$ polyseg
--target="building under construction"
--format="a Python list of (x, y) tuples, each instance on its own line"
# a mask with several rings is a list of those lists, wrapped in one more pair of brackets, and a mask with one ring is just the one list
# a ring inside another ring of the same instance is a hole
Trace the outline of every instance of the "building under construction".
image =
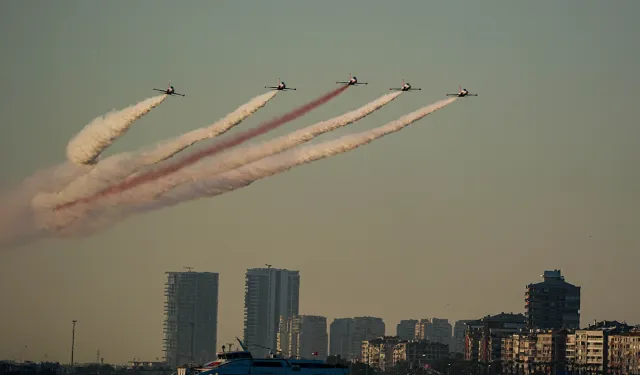
[(167, 272), (167, 281), (165, 285), (165, 298), (164, 345), (165, 361), (172, 367), (189, 363), (195, 363), (202, 364), (215, 358), (217, 334), (218, 300), (219, 274), (208, 272), (193, 272), (190, 268), (188, 272)]

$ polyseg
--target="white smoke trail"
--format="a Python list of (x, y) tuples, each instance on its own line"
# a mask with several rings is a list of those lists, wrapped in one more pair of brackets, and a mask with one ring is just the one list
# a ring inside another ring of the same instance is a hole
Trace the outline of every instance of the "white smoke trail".
[(163, 186), (164, 181), (151, 185), (145, 185), (115, 196), (105, 198), (91, 205), (81, 205), (69, 210), (40, 212), (36, 222), (39, 229), (62, 236), (70, 236), (87, 235), (110, 226), (132, 214), (155, 210), (198, 198), (214, 196), (246, 186), (257, 180), (285, 171), (296, 166), (348, 151), (369, 143), (376, 139), (400, 130), (423, 117), (440, 109), (453, 102), (457, 98), (451, 98), (421, 109), (403, 117), (382, 127), (365, 132), (345, 136), (333, 141), (288, 152), (283, 154), (272, 156), (225, 173), (214, 178), (209, 178), (209, 169), (205, 167), (196, 168), (192, 167), (184, 169), (182, 173), (188, 173), (195, 182), (183, 185), (158, 199), (153, 199), (158, 195), (154, 188)]
[[(68, 209), (57, 211), (49, 210), (37, 210), (38, 214), (35, 218), (35, 226), (40, 230), (63, 236), (87, 235), (110, 226), (130, 215), (159, 209), (199, 198), (216, 196), (248, 185), (257, 180), (286, 171), (298, 165), (309, 163), (334, 155), (347, 152), (391, 133), (396, 132), (455, 101), (453, 97), (422, 108), (378, 128), (363, 132), (344, 136), (334, 140), (315, 145), (311, 145), (268, 157), (213, 177), (209, 177), (209, 169), (215, 166), (203, 163), (185, 169), (156, 181), (154, 184), (145, 184), (117, 195), (105, 197), (89, 205), (81, 205)], [(188, 173), (193, 182), (181, 185), (156, 199), (158, 191), (164, 191), (163, 187), (176, 175)]]
[[(403, 92), (399, 91), (385, 95), (361, 107), (340, 116), (312, 125), (258, 145), (251, 145), (238, 149), (234, 149), (218, 157), (207, 170), (208, 177), (222, 173), (287, 150), (309, 141), (320, 135), (348, 125), (361, 119), (378, 110), (398, 97)], [(174, 175), (162, 186), (162, 190), (158, 190), (156, 194), (161, 194), (193, 179), (189, 173)]]
[(168, 95), (161, 95), (147, 99), (123, 110), (113, 111), (97, 118), (87, 125), (74, 137), (69, 142), (67, 146), (67, 156), (68, 160), (76, 164), (82, 165), (94, 163), (101, 153), (112, 144), (115, 139), (125, 134), (133, 123), (138, 119), (146, 114), (165, 100)]
[(198, 129), (160, 143), (152, 149), (135, 153), (120, 153), (102, 160), (96, 164), (95, 168), (86, 174), (77, 178), (61, 191), (56, 190), (55, 193), (45, 194), (40, 194), (34, 201), (36, 205), (45, 206), (51, 206), (82, 198), (94, 194), (112, 184), (120, 181), (138, 172), (143, 168), (165, 160), (200, 141), (216, 137), (225, 133), (263, 107), (276, 96), (277, 91), (271, 91), (255, 97), (212, 125)]
[[(168, 193), (158, 201), (145, 204), (142, 208), (144, 210), (161, 208), (166, 206), (203, 197), (211, 197), (246, 186), (257, 180), (287, 171), (296, 166), (309, 163), (349, 151), (372, 142), (377, 139), (401, 130), (428, 115), (454, 102), (458, 98), (452, 97), (422, 108), (380, 127), (358, 133), (346, 135), (334, 140), (315, 145), (310, 145), (281, 154), (272, 156), (225, 173), (215, 178), (206, 179), (197, 179), (207, 175), (207, 168), (203, 168), (192, 176), (194, 183), (181, 186)], [(195, 171), (185, 171), (191, 174)]]
[(247, 118), (266, 105), (269, 101), (275, 97), (278, 92), (274, 90), (253, 98), (248, 102), (209, 127), (197, 129), (171, 140), (161, 143), (152, 151), (143, 152), (136, 160), (136, 164), (148, 165), (157, 163), (173, 156), (188, 147), (200, 141), (216, 137), (223, 134)]

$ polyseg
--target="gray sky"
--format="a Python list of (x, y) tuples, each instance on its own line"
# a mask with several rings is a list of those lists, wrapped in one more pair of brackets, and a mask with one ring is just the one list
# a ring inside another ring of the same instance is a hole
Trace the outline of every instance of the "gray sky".
[(383, 317), (391, 335), (400, 319), (430, 317), (467, 319), (504, 311), (523, 312), (525, 284), (537, 281), (544, 269), (561, 268), (568, 281), (583, 287), (582, 320), (613, 319), (640, 322), (636, 269), (640, 259), (637, 232), (640, 181), (637, 112), (638, 62), (638, 2), (585, 0), (526, 2), (471, 1), (421, 2), (354, 1), (180, 2), (142, 0), (101, 2), (3, 1), (0, 5), (0, 30), (3, 124), (0, 139), (0, 185), (13, 186), (36, 171), (64, 160), (67, 141), (97, 115), (141, 101), (170, 79), (187, 98), (171, 98), (140, 121), (107, 154), (135, 149), (214, 122), (282, 78), (299, 91), (282, 93), (233, 132), (245, 130), (323, 94), (351, 72), (371, 84), (348, 91), (326, 105), (260, 139), (268, 138), (344, 113), (378, 97), (405, 79), (424, 90), (403, 95), (378, 113), (321, 139), (378, 126), (441, 98), (460, 84), (481, 96), (461, 100), (398, 133), (353, 152), (294, 169), (232, 193), (130, 218), (103, 232), (85, 238), (42, 241), (0, 254), (0, 358), (69, 359), (71, 320), (77, 319), (76, 360), (92, 361), (98, 348), (107, 362), (161, 357), (164, 272), (194, 265), (195, 270), (220, 272), (219, 345), (242, 335), (244, 270), (268, 264), (301, 271), (301, 312), (329, 317), (367, 315)]

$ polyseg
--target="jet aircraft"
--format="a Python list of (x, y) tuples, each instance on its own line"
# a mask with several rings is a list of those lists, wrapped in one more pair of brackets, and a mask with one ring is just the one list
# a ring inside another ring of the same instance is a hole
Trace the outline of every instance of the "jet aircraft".
[(169, 80), (168, 87), (169, 88), (162, 90), (164, 89), (160, 89), (154, 88), (153, 90), (165, 93), (167, 95), (178, 95), (184, 97), (187, 95), (175, 92), (174, 86), (172, 86)]
[(288, 88), (285, 83), (286, 82), (281, 81), (279, 77), (277, 86), (265, 86), (265, 88), (268, 88), (278, 90), (280, 91), (285, 90), (298, 90), (295, 88)]
[(402, 82), (402, 86), (399, 88), (391, 88), (388, 90), (405, 91), (410, 91), (421, 90), (421, 88), (412, 88), (412, 86), (407, 82), (406, 84), (404, 79), (403, 78)]
[(455, 94), (446, 94), (446, 96), (455, 96), (459, 97), (472, 96), (478, 96), (478, 94), (476, 94), (468, 93), (470, 92), (466, 89), (461, 88), (460, 84), (459, 86), (459, 92)]
[(347, 81), (338, 81), (335, 83), (340, 83), (350, 85), (356, 85), (363, 84), (365, 85), (369, 83), (365, 82), (358, 82), (357, 77), (353, 76), (350, 72), (349, 76), (349, 80)]

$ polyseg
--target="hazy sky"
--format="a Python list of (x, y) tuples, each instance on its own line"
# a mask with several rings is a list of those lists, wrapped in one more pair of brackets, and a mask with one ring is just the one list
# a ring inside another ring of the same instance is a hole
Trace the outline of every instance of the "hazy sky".
[(107, 362), (123, 362), (133, 358), (154, 359), (161, 356), (164, 271), (181, 271), (183, 266), (220, 273), (219, 345), (242, 335), (244, 271), (267, 264), (301, 271), (301, 313), (337, 317), (369, 315), (383, 317), (390, 335), (400, 319), (431, 317), (469, 319), (499, 312), (523, 312), (525, 284), (537, 281), (544, 269), (560, 268), (569, 281), (582, 287), (582, 322), (605, 319), (640, 323), (638, 218), (640, 182), (637, 75), (640, 2), (630, 0), (514, 1), (203, 1), (12, 1), (0, 1), (1, 93), (0, 185), (13, 186), (36, 171), (64, 160), (67, 141), (93, 118), (115, 108), (123, 108), (152, 95), (151, 87), (163, 87), (169, 79), (186, 98), (171, 97), (134, 126), (107, 154), (130, 150), (215, 122), (281, 78), (299, 91), (282, 93), (233, 132), (249, 128), (326, 93), (351, 72), (371, 84), (351, 89), (324, 106), (274, 132), (280, 134), (344, 113), (384, 94), (404, 78), (423, 91), (404, 94), (382, 110), (338, 132), (342, 134), (378, 126), (456, 91), (458, 83), (481, 96), (460, 100), (403, 131), (347, 154), (301, 167), (225, 195), (131, 218), (101, 233), (82, 239), (47, 240), (0, 253), (0, 358), (70, 360), (71, 320), (78, 319), (75, 360), (92, 361), (98, 348)]

